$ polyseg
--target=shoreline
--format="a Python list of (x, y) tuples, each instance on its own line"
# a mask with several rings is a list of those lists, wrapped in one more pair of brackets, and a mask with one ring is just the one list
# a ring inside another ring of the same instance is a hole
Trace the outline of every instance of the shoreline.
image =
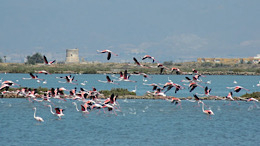
[[(140, 99), (155, 100), (160, 99), (162, 100), (169, 99), (169, 100), (175, 96), (169, 96), (165, 97), (159, 96), (149, 96), (145, 95), (141, 96), (133, 95), (125, 95), (123, 96), (118, 96), (118, 99)], [(2, 95), (4, 94), (0, 95), (0, 99), (3, 98), (11, 98), (13, 99), (18, 98), (22, 98), (26, 99), (29, 97), (21, 96), (14, 95), (13, 93), (9, 93), (4, 95)], [(199, 97), (201, 101), (202, 100), (225, 100), (225, 97)], [(241, 97), (232, 97), (237, 101), (245, 101), (251, 97), (245, 97), (241, 99)], [(191, 100), (194, 98), (189, 96), (190, 97), (176, 97), (179, 98), (181, 100)], [(41, 97), (37, 97), (34, 99), (42, 99)], [(105, 99), (107, 98), (101, 97), (98, 98), (101, 99)], [(256, 97), (258, 98), (254, 98), (260, 100), (260, 97)], [(71, 99), (69, 98), (61, 98), (64, 99)], [(53, 99), (55, 99), (54, 97)]]

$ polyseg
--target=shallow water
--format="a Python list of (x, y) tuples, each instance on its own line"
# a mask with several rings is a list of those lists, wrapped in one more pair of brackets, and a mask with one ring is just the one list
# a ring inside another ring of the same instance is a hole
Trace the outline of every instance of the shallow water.
[[(39, 74), (38, 75), (40, 79), (45, 79), (48, 84), (43, 84), (43, 80), (39, 83), (35, 80), (24, 80), (21, 78), (30, 78), (29, 74), (6, 74), (0, 74), (0, 79), (1, 77), (3, 81), (7, 80), (11, 80), (19, 84), (24, 87), (28, 87), (35, 88), (42, 87), (51, 88), (64, 87), (69, 90), (77, 87), (79, 91), (80, 87), (84, 88), (88, 90), (92, 90), (92, 87), (96, 87), (98, 91), (99, 90), (110, 90), (113, 88), (124, 88), (130, 91), (134, 90), (136, 85), (137, 87), (136, 95), (141, 96), (145, 95), (147, 91), (152, 91), (152, 86), (143, 85), (143, 83), (148, 84), (154, 83), (159, 84), (164, 84), (168, 82), (168, 78), (174, 82), (186, 88), (177, 92), (177, 94), (174, 93), (174, 88), (167, 92), (167, 96), (184, 97), (189, 97), (196, 93), (202, 94), (204, 93), (204, 89), (198, 86), (192, 93), (188, 91), (188, 86), (183, 85), (189, 83), (180, 82), (185, 79), (186, 76), (192, 79), (192, 75), (150, 75), (150, 78), (145, 82), (143, 81), (143, 77), (141, 76), (132, 75), (130, 79), (138, 82), (135, 83), (131, 82), (122, 82), (114, 81), (120, 84), (118, 85), (110, 84), (98, 82), (98, 80), (106, 81), (106, 76), (102, 74), (72, 74), (75, 78), (77, 85), (65, 83), (58, 83), (66, 80), (64, 79), (58, 79), (55, 77), (63, 77), (68, 74), (53, 74), (49, 75)], [(236, 76), (230, 75), (209, 75), (200, 78), (204, 81), (200, 85), (204, 87), (207, 86), (212, 89), (211, 91), (211, 95), (218, 96), (226, 96), (232, 90), (225, 87), (241, 86), (250, 90), (251, 91), (242, 90), (238, 93), (234, 93), (234, 96), (240, 96), (248, 92), (249, 93), (260, 91), (260, 86), (256, 86), (258, 85), (260, 80), (260, 76), (246, 76), (234, 75)], [(114, 80), (118, 80), (110, 74), (109, 73), (110, 78)], [(85, 81), (89, 81), (84, 85), (80, 85)], [(211, 84), (206, 84), (207, 80), (211, 82)], [(238, 84), (233, 84), (235, 80)], [(119, 77), (119, 74), (114, 76)]]
[[(148, 100), (136, 99), (118, 100), (121, 109), (116, 110), (116, 115), (112, 113), (95, 110), (91, 111), (90, 114), (84, 114), (76, 111), (75, 107), (70, 100), (66, 102), (56, 99), (51, 100), (58, 107), (65, 108), (64, 112), (65, 116), (60, 120), (55, 116), (51, 114), (49, 109), (44, 102), (40, 103), (36, 102), (32, 103), (25, 99), (0, 99), (0, 115), (1, 119), (0, 126), (0, 137), (1, 145), (259, 145), (260, 141), (259, 136), (260, 104), (251, 102), (239, 102), (240, 106), (235, 102), (231, 102), (231, 106), (228, 101), (204, 101), (207, 106), (204, 108), (209, 108), (216, 114), (213, 116), (208, 116), (203, 113), (201, 107), (197, 107), (197, 103), (186, 101), (182, 101), (181, 107), (164, 100)], [(37, 107), (37, 111), (36, 116), (42, 117), (45, 121), (41, 123), (33, 119), (33, 107)], [(80, 102), (76, 101), (79, 106)]]

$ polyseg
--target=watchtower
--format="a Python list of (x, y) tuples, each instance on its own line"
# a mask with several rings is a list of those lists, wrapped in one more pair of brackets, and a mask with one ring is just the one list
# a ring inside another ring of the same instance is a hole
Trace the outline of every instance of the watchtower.
[(76, 47), (76, 49), (66, 49), (66, 63), (79, 63), (79, 51)]

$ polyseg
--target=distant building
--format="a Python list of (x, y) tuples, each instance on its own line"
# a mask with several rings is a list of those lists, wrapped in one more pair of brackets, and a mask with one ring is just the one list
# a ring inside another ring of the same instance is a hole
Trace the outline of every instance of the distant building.
[(258, 55), (256, 57), (242, 58), (197, 58), (197, 62), (202, 63), (207, 62), (212, 63), (216, 63), (231, 64), (247, 63), (251, 62), (249, 63), (253, 63), (258, 64), (260, 61), (260, 54), (256, 54)]
[(67, 49), (66, 52), (66, 59), (65, 63), (79, 63), (80, 62), (79, 59), (79, 49), (75, 48), (77, 49)]

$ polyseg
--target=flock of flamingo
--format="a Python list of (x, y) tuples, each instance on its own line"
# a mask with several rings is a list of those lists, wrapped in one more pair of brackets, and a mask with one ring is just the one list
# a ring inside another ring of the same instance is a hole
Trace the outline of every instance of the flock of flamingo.
[[(64, 110), (53, 103), (50, 99), (55, 98), (66, 102), (69, 100), (73, 102), (71, 102), (75, 107), (76, 111), (81, 112), (84, 114), (88, 114), (97, 109), (99, 113), (102, 109), (104, 113), (108, 113), (112, 114), (117, 115), (116, 111), (121, 111), (120, 106), (116, 99), (117, 99), (118, 95), (111, 94), (110, 97), (105, 97), (94, 87), (90, 90), (82, 88), (77, 92), (77, 87), (72, 89), (68, 90), (63, 87), (56, 88), (52, 88), (47, 91), (42, 93), (38, 93), (37, 89), (33, 89), (25, 87), (15, 91), (9, 91), (8, 88), (15, 86), (22, 86), (10, 80), (2, 81), (1, 79), (2, 85), (0, 89), (2, 95), (7, 94), (11, 92), (18, 96), (22, 96), (27, 98), (29, 102), (34, 103), (32, 102), (46, 103), (42, 105), (50, 107), (50, 113), (56, 116), (60, 119), (65, 115)], [(198, 106), (202, 105), (202, 112), (208, 115), (214, 115), (214, 112), (210, 109), (205, 110), (205, 103), (198, 96), (210, 97), (223, 100), (236, 101), (233, 97), (233, 92), (237, 93), (243, 90), (250, 91), (242, 86), (229, 87), (225, 87), (230, 90), (225, 98), (216, 96), (210, 94), (211, 90), (208, 86), (205, 87), (200, 84), (204, 83), (200, 78), (205, 76), (199, 73), (196, 69), (192, 69), (193, 76), (192, 78), (186, 77), (180, 82), (183, 82), (183, 85), (179, 85), (168, 78), (168, 82), (164, 84), (156, 83), (148, 84), (146, 83), (147, 79), (150, 79), (150, 76), (144, 73), (137, 72), (129, 73), (125, 70), (120, 72), (118, 77), (114, 74), (110, 76), (106, 74), (106, 80), (98, 80), (98, 82), (119, 85), (121, 81), (127, 82), (131, 82), (135, 83), (136, 81), (130, 79), (131, 75), (139, 75), (143, 76), (143, 86), (151, 86), (151, 91), (147, 91), (146, 95), (154, 96), (160, 99), (163, 99), (177, 105), (181, 108), (181, 99), (174, 97), (170, 97), (166, 95), (170, 90), (174, 90), (175, 95), (181, 90), (188, 89), (191, 94), (197, 87), (204, 88), (204, 93), (201, 94), (197, 93), (193, 93), (193, 99), (187, 100), (191, 102), (197, 102)], [(155, 58), (149, 55), (141, 56), (141, 60), (151, 59), (153, 64), (156, 63), (158, 64), (154, 66), (149, 66), (141, 64), (137, 59), (138, 58), (133, 57), (134, 65), (139, 67), (146, 68), (158, 68), (161, 75), (164, 71), (174, 72), (178, 75), (182, 73), (180, 69), (175, 67), (171, 68), (172, 69), (166, 67), (162, 64), (158, 62)], [(43, 82), (43, 85), (47, 83), (44, 79), (38, 78), (37, 74), (41, 74), (50, 75), (50, 73), (44, 70), (41, 71), (36, 71), (35, 70), (36, 74), (30, 73), (30, 78), (21, 78), (24, 80), (35, 80), (38, 82)], [(57, 81), (60, 83), (66, 83), (71, 84), (78, 85), (77, 81), (74, 76), (70, 75), (66, 75), (68, 76), (55, 77), (59, 79), (64, 79), (64, 81)], [(105, 50), (101, 51), (97, 50), (98, 53), (107, 53), (107, 60), (110, 60), (112, 54), (118, 57), (118, 55), (109, 50)], [(254, 98), (247, 99), (239, 97), (239, 100), (243, 100), (249, 102), (251, 101), (255, 103), (260, 101)], [(36, 107), (34, 107), (34, 119), (41, 122), (44, 122), (43, 118), (36, 116)], [(55, 60), (48, 62), (46, 56), (44, 56), (44, 61), (45, 65), (52, 65), (55, 61)], [(75, 101), (81, 102), (80, 109)], [(81, 85), (85, 85), (88, 81), (84, 81)], [(131, 91), (135, 93), (137, 89), (135, 85), (135, 90)], [(206, 82), (206, 84), (210, 84), (212, 82)], [(260, 87), (260, 83), (256, 85)], [(65, 94), (66, 91), (69, 94)], [(53, 111), (53, 107), (55, 111)]]

